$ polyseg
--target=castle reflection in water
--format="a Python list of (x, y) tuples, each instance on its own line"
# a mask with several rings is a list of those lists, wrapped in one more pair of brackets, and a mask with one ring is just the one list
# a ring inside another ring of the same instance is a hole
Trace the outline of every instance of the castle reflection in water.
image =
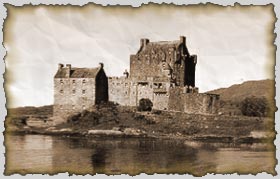
[(204, 175), (207, 173), (230, 173), (234, 172), (247, 173), (258, 173), (264, 171), (275, 174), (274, 165), (275, 167), (274, 150), (270, 150), (265, 144), (254, 145), (235, 146), (232, 144), (207, 144), (185, 143), (181, 141), (167, 140), (137, 139), (111, 139), (101, 140), (81, 138), (70, 138), (36, 135), (6, 135), (5, 144), (7, 148), (5, 174), (19, 173), (23, 174), (34, 173), (45, 173), (52, 174), (60, 172), (67, 172), (75, 174), (91, 174), (100, 173), (113, 174), (128, 173), (133, 175), (141, 173), (189, 173), (195, 175)]

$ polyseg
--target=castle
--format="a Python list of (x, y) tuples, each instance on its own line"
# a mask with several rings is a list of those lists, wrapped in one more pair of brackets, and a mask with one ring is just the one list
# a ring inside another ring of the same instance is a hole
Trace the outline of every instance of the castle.
[(153, 104), (153, 109), (163, 110), (178, 111), (189, 113), (211, 114), (217, 112), (219, 101), (219, 96), (214, 94), (199, 93), (198, 89), (195, 85), (195, 69), (197, 62), (197, 56), (190, 54), (186, 45), (186, 38), (182, 35), (178, 41), (170, 41), (150, 42), (149, 39), (140, 39), (140, 47), (137, 53), (130, 56), (130, 72), (125, 70), (123, 77), (107, 77), (104, 71), (102, 62), (98, 68), (72, 68), (68, 63), (65, 68), (61, 63), (54, 78), (54, 116), (59, 115), (75, 113), (88, 108), (103, 101), (110, 101), (115, 102), (121, 105), (130, 106), (137, 106), (140, 99), (147, 98), (151, 100)]

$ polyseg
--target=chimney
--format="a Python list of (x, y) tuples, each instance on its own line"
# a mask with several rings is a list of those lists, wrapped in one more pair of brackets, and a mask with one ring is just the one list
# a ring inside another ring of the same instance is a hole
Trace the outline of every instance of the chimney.
[(104, 67), (104, 64), (100, 62), (99, 65), (101, 69)]
[(144, 47), (145, 46), (149, 43), (149, 39), (141, 39), (140, 41), (140, 45)]
[(71, 68), (71, 64), (66, 64), (66, 78), (69, 78), (70, 76)]
[(124, 77), (127, 78), (129, 77), (129, 74), (126, 68), (124, 73), (122, 73), (126, 76)]
[(64, 66), (63, 64), (59, 63), (58, 66), (58, 70), (62, 69)]
[(186, 37), (184, 36), (180, 36), (180, 43), (186, 44)]

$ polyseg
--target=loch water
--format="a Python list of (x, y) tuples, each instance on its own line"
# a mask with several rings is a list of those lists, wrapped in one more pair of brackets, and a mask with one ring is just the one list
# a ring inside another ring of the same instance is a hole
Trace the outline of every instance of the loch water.
[(204, 175), (208, 173), (250, 173), (255, 174), (261, 172), (266, 172), (271, 174), (275, 174), (275, 165), (276, 165), (274, 145), (266, 143), (238, 144), (197, 142), (177, 140), (137, 138), (99, 138), (95, 139), (82, 137), (67, 137), (40, 135), (10, 135), (5, 135), (6, 158), (5, 169), (5, 175), (10, 175), (15, 173), (26, 174), (35, 173), (54, 174), (64, 172), (68, 172), (72, 174), (104, 174), (117, 174), (126, 173), (132, 175), (143, 173), (153, 174), (154, 173), (175, 173), (184, 174), (186, 173), (198, 176)]

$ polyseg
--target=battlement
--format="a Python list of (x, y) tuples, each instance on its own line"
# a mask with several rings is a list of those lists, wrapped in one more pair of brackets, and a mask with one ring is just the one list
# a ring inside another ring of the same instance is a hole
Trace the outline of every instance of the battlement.
[(117, 80), (122, 81), (123, 80), (124, 81), (128, 81), (129, 79), (124, 76), (116, 77), (118, 76), (114, 76), (112, 77), (108, 77), (108, 80), (111, 81)]

